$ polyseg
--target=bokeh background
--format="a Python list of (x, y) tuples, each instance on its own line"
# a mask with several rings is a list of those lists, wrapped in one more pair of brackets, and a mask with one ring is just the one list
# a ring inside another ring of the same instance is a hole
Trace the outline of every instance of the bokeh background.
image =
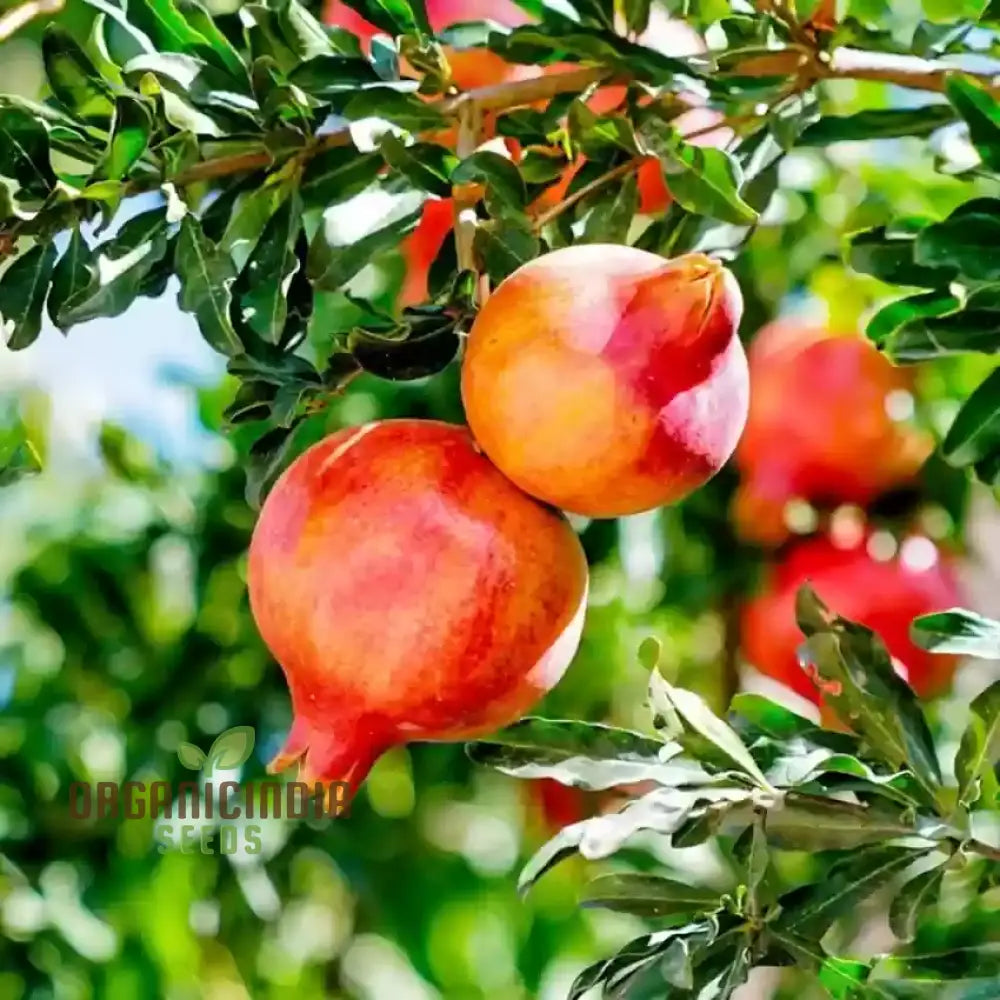
[[(291, 722), (284, 680), (255, 633), (245, 597), (245, 550), (253, 522), (240, 465), (251, 439), (224, 426), (222, 415), (234, 392), (222, 363), (201, 340), (191, 317), (177, 311), (173, 284), (159, 301), (140, 299), (123, 318), (80, 326), (67, 340), (49, 326), (29, 352), (0, 351), (0, 406), (17, 407), (44, 459), (44, 472), (0, 492), (0, 997), (11, 1000), (354, 998), (362, 1000), (559, 1000), (581, 967), (642, 931), (642, 923), (621, 914), (579, 910), (575, 900), (588, 871), (582, 860), (558, 867), (523, 901), (513, 889), (520, 864), (558, 825), (613, 803), (476, 769), (458, 746), (415, 745), (380, 760), (348, 819), (330, 822), (268, 820), (259, 856), (158, 853), (150, 819), (79, 822), (68, 816), (68, 786), (72, 781), (188, 780), (175, 752), (183, 740), (203, 747), (230, 725), (252, 725), (258, 740), (241, 780), (259, 779)], [(738, 609), (764, 578), (773, 555), (740, 540), (729, 513), (738, 473), (731, 468), (681, 506), (615, 522), (577, 522), (594, 572), (582, 652), (539, 714), (604, 721), (644, 730), (646, 673), (635, 656), (643, 637), (659, 637), (669, 679), (699, 690), (720, 710), (735, 677), (808, 713), (816, 709), (741, 664)], [(860, 328), (889, 291), (843, 265), (844, 235), (902, 213), (941, 216), (969, 194), (969, 183), (936, 169), (963, 156), (962, 138), (951, 134), (934, 147), (916, 139), (842, 144), (787, 156), (773, 204), (736, 267), (747, 299), (746, 339), (776, 315), (852, 333)], [(1000, 535), (995, 498), (932, 458), (907, 496), (891, 498), (870, 513), (884, 528), (921, 529), (958, 560), (967, 604), (985, 613), (1000, 611)], [(309, 425), (299, 447), (340, 426), (402, 415), (461, 420), (455, 367), (433, 379), (401, 385), (363, 377)], [(964, 397), (991, 366), (981, 359), (953, 358), (917, 372), (912, 421), (940, 438)], [(37, 21), (0, 46), (0, 91), (38, 98), (43, 81)], [(950, 693), (931, 712), (947, 756), (960, 732), (969, 698), (996, 674), (996, 663), (962, 665)], [(707, 847), (678, 853), (649, 841), (615, 863), (669, 868), (726, 884), (726, 864)], [(830, 86), (829, 98), (841, 113), (913, 99), (878, 84)], [(368, 296), (391, 305), (404, 275), (400, 255), (390, 254), (355, 279)], [(304, 350), (322, 359), (345, 320), (345, 301), (327, 295)], [(811, 995), (809, 983), (778, 976), (755, 983), (746, 996)], [(901, 31), (922, 15), (918, 4), (884, 5), (883, 14)], [(70, 0), (57, 18), (86, 38), (88, 9)]]

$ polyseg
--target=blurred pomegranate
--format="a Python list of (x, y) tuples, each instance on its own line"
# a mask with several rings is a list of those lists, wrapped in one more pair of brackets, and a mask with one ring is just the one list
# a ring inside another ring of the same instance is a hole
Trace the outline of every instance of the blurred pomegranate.
[(747, 426), (735, 456), (743, 479), (735, 500), (734, 517), (740, 534), (746, 539), (768, 545), (779, 545), (788, 535), (784, 513), (788, 502), (800, 498), (822, 506), (843, 503), (868, 504), (881, 494), (909, 483), (933, 449), (931, 438), (908, 423), (913, 407), (912, 372), (892, 366), (869, 342), (855, 335), (835, 335), (823, 329), (786, 321), (763, 328), (751, 344), (749, 352), (751, 400)]
[(741, 622), (742, 651), (748, 664), (817, 704), (821, 701), (815, 686), (798, 664), (797, 649), (804, 640), (795, 620), (795, 599), (798, 588), (808, 581), (832, 611), (877, 631), (916, 692), (925, 698), (939, 695), (947, 689), (957, 664), (957, 657), (929, 653), (916, 647), (909, 639), (910, 622), (917, 616), (953, 607), (962, 602), (951, 564), (931, 541), (923, 536), (910, 536), (887, 558), (875, 558), (882, 543), (893, 549), (896, 544), (886, 535), (863, 535), (841, 545), (822, 535), (797, 543), (773, 569), (764, 591), (746, 606)]

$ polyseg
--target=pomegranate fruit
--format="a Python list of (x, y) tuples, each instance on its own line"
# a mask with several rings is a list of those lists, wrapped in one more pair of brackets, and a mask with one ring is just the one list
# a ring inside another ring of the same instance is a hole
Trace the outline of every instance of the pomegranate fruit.
[(948, 687), (957, 663), (957, 657), (929, 653), (916, 647), (909, 639), (910, 622), (915, 617), (961, 604), (960, 591), (950, 566), (930, 540), (916, 535), (905, 540), (894, 557), (883, 560), (873, 558), (871, 536), (842, 547), (824, 535), (799, 542), (773, 570), (764, 591), (747, 604), (742, 617), (742, 646), (745, 659), (752, 666), (817, 704), (821, 701), (817, 688), (797, 662), (797, 649), (804, 640), (795, 620), (795, 596), (800, 586), (808, 581), (832, 611), (877, 631), (916, 692), (925, 698), (938, 695)]
[(906, 421), (912, 406), (912, 374), (892, 365), (869, 342), (856, 335), (834, 335), (825, 330), (784, 321), (766, 328), (752, 341), (749, 357), (752, 396), (746, 428), (735, 457), (743, 479), (735, 500), (734, 517), (742, 537), (765, 544), (780, 544), (789, 534), (782, 515), (789, 501), (799, 498), (821, 504), (855, 503), (864, 506), (881, 494), (910, 482), (932, 450), (932, 440)]
[(697, 253), (672, 260), (622, 245), (575, 245), (532, 260), (501, 283), (478, 314), (469, 335), (462, 375), (462, 393), (472, 433), (492, 461), (524, 491), (568, 511), (595, 517), (628, 515), (680, 499), (714, 475), (732, 453), (746, 418), (749, 391), (746, 359), (736, 332), (743, 304), (736, 281), (719, 263)]
[(337, 432), (310, 448), (284, 472), (267, 498), (251, 541), (248, 572), (251, 609), (262, 637), (287, 675), (295, 718), (285, 747), (270, 766), (275, 771), (301, 761), (300, 781), (346, 781), (356, 789), (383, 750), (408, 740), (456, 740), (480, 735), (516, 720), (558, 681), (576, 651), (582, 627), (588, 570), (579, 540), (561, 515), (524, 495), (478, 452), (465, 428), (430, 421), (392, 420)]

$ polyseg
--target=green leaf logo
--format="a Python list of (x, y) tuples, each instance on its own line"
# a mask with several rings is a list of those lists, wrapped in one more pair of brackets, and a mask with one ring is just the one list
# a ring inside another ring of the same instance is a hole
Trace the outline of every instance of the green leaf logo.
[(207, 755), (195, 745), (187, 742), (180, 743), (177, 750), (179, 760), (182, 765), (191, 770), (232, 769), (240, 766), (248, 760), (252, 752), (255, 742), (254, 730), (249, 726), (238, 726), (225, 731), (216, 738)]
[(254, 747), (255, 735), (251, 726), (236, 726), (222, 733), (214, 742), (208, 753), (208, 759), (213, 768), (230, 769), (238, 767), (248, 760)]

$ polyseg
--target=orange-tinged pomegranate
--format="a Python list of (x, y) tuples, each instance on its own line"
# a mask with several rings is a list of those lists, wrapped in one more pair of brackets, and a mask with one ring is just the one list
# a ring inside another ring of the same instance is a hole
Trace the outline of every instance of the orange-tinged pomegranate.
[(808, 581), (832, 611), (877, 631), (914, 690), (923, 697), (937, 696), (948, 687), (958, 661), (955, 657), (929, 653), (916, 647), (909, 639), (909, 626), (914, 617), (956, 606), (962, 600), (951, 566), (929, 539), (917, 535), (904, 540), (895, 556), (880, 561), (871, 554), (871, 535), (841, 548), (825, 535), (802, 541), (773, 569), (765, 590), (746, 606), (742, 621), (742, 648), (748, 664), (819, 704), (819, 691), (798, 664), (797, 649), (804, 640), (795, 620), (795, 596), (799, 587)]
[(301, 762), (300, 780), (362, 782), (374, 760), (389, 746), (411, 740), (458, 740), (489, 732), (518, 718), (558, 681), (575, 652), (581, 633), (588, 572), (579, 540), (561, 515), (524, 495), (478, 452), (465, 428), (430, 421), (392, 420), (341, 431), (314, 445), (286, 470), (265, 501), (249, 550), (249, 590), (252, 611), (260, 633), (287, 676), (295, 715), (290, 735), (272, 770)]
[(912, 405), (912, 374), (891, 364), (871, 344), (857, 335), (833, 335), (827, 331), (786, 321), (764, 329), (752, 343), (749, 354), (752, 394), (747, 426), (735, 457), (743, 477), (733, 512), (742, 536), (766, 544), (780, 544), (789, 534), (782, 514), (789, 501), (800, 498), (822, 505), (844, 503), (866, 505), (881, 494), (911, 482), (932, 449), (932, 440), (907, 422)]
[(671, 260), (621, 245), (576, 245), (531, 261), (501, 283), (478, 315), (469, 335), (462, 376), (462, 393), (470, 426), (479, 444), (503, 472), (528, 493), (571, 512), (600, 518), (631, 514), (680, 499), (715, 474), (732, 453), (746, 418), (748, 399), (747, 361), (736, 333), (743, 303), (735, 280), (720, 264), (698, 253)]

